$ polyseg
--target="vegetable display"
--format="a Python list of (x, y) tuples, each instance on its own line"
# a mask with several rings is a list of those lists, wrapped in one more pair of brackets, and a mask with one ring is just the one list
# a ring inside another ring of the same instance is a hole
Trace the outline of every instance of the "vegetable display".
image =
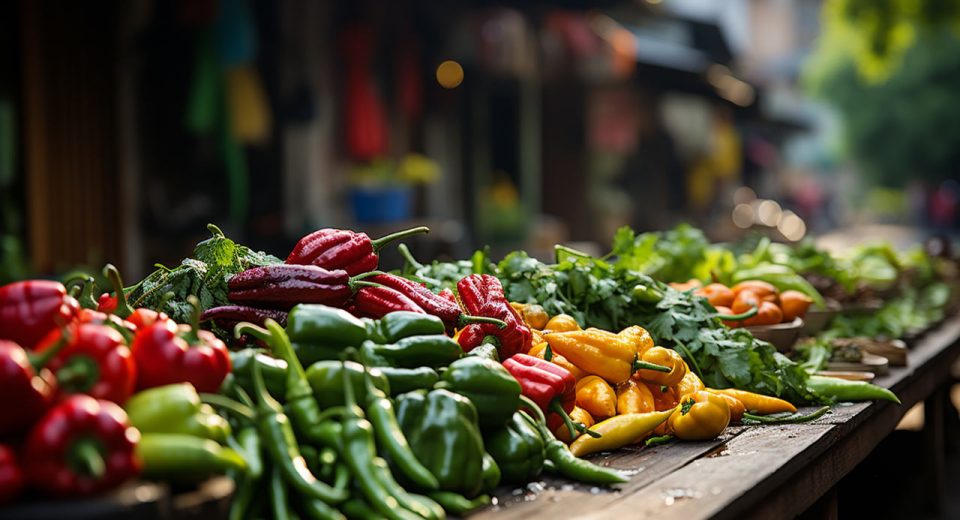
[[(79, 274), (66, 282), (24, 281), (0, 287), (0, 387), (12, 402), (0, 422), (0, 503), (17, 500), (25, 491), (51, 497), (80, 497), (107, 491), (138, 477), (190, 487), (214, 475), (227, 475), (236, 482), (229, 517), (440, 519), (486, 507), (503, 486), (524, 486), (548, 474), (590, 486), (613, 486), (629, 481), (629, 475), (582, 458), (627, 446), (716, 439), (731, 425), (791, 424), (814, 420), (829, 411), (829, 405), (803, 415), (796, 406), (867, 400), (900, 401), (886, 388), (818, 375), (831, 339), (857, 334), (898, 335), (921, 329), (944, 316), (952, 294), (935, 260), (916, 252), (901, 256), (882, 247), (859, 251), (859, 270), (805, 243), (791, 249), (764, 239), (741, 245), (710, 244), (700, 231), (685, 225), (659, 234), (618, 230), (610, 254), (600, 259), (558, 244), (552, 264), (516, 250), (495, 263), (484, 250), (462, 261), (420, 263), (399, 243), (405, 266), (394, 273), (380, 270), (380, 250), (392, 241), (428, 231), (420, 226), (375, 239), (354, 230), (321, 229), (302, 238), (284, 260), (237, 244), (211, 224), (211, 234), (175, 269), (162, 267), (126, 289), (114, 267), (104, 268), (113, 292), (103, 292), (88, 274)], [(793, 352), (794, 360), (753, 335), (753, 327), (790, 323), (825, 304), (818, 275), (852, 290), (868, 286), (886, 297), (878, 315), (837, 316), (812, 346)]]

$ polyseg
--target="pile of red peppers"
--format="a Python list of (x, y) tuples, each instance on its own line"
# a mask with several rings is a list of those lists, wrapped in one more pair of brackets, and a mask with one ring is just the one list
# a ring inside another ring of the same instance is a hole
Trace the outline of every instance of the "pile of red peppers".
[(226, 345), (209, 332), (198, 329), (200, 310), (197, 304), (193, 324), (177, 324), (164, 314), (148, 308), (131, 309), (125, 299), (119, 274), (110, 264), (103, 271), (114, 284), (116, 296), (102, 295), (99, 302), (92, 297), (92, 278), (87, 277), (79, 284), (84, 294), (70, 294), (62, 283), (46, 280), (19, 281), (0, 287), (0, 393), (9, 403), (0, 418), (0, 504), (13, 500), (27, 487), (50, 496), (80, 496), (111, 489), (139, 473), (141, 465), (134, 452), (141, 434), (131, 426), (122, 405), (136, 390), (178, 382), (190, 382), (201, 392), (216, 392), (232, 367)]

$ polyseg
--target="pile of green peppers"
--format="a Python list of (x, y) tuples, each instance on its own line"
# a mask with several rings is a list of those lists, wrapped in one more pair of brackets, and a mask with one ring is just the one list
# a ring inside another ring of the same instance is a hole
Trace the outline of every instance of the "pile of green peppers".
[(339, 518), (442, 519), (448, 514), (461, 515), (490, 504), (489, 493), (501, 483), (523, 484), (538, 477), (547, 468), (592, 484), (609, 484), (626, 480), (619, 474), (573, 457), (563, 445), (525, 412), (520, 385), (498, 361), (495, 347), (481, 347), (465, 356), (457, 343), (444, 334), (444, 323), (437, 317), (411, 312), (394, 312), (379, 320), (357, 319), (345, 311), (320, 305), (299, 305), (290, 312), (286, 329), (269, 319), (264, 328), (240, 323), (235, 333), (253, 335), (263, 348), (249, 348), (233, 353), (233, 373), (225, 382), (220, 399), (206, 399), (216, 407), (220, 404), (234, 425), (227, 442), (248, 461), (246, 470), (234, 472), (238, 485), (229, 518), (256, 518), (267, 512), (277, 518)]

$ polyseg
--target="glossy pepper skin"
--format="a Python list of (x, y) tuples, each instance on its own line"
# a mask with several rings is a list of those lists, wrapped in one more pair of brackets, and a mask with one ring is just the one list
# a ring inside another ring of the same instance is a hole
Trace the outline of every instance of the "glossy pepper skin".
[(414, 391), (396, 397), (397, 419), (417, 458), (437, 477), (441, 490), (454, 491), (472, 497), (480, 492), (483, 484), (482, 479), (484, 451), (483, 440), (478, 426), (476, 409), (467, 398), (444, 389), (428, 391)]
[(203, 403), (196, 389), (189, 383), (177, 383), (148, 389), (137, 393), (126, 402), (125, 408), (131, 424), (143, 433), (179, 434), (208, 439), (221, 443), (225, 442), (232, 432), (228, 422), (211, 407)]
[(642, 356), (642, 361), (652, 364), (669, 368), (669, 372), (662, 372), (644, 369), (638, 370), (638, 376), (643, 380), (667, 386), (675, 386), (682, 380), (687, 370), (687, 366), (680, 354), (673, 350), (662, 347), (652, 347), (645, 352)]
[(572, 437), (578, 431), (592, 434), (584, 425), (575, 423), (570, 419), (569, 414), (576, 405), (576, 382), (570, 372), (559, 366), (544, 360), (524, 354), (518, 354), (502, 362), (503, 365), (521, 385), (522, 395), (531, 400), (537, 406), (539, 414), (548, 414), (549, 418), (558, 417), (567, 425)]
[(463, 278), (457, 284), (457, 289), (462, 305), (470, 315), (494, 318), (505, 322), (504, 328), (492, 323), (475, 323), (465, 326), (459, 336), (458, 342), (464, 351), (468, 351), (485, 342), (494, 342), (502, 359), (507, 359), (515, 354), (527, 352), (532, 345), (532, 333), (517, 312), (507, 301), (500, 281), (495, 276), (474, 274)]
[(737, 389), (708, 389), (711, 393), (724, 394), (730, 396), (739, 400), (743, 403), (746, 410), (761, 415), (766, 415), (785, 412), (794, 413), (797, 411), (796, 407), (792, 404), (782, 399)]
[(390, 313), (399, 311), (423, 314), (428, 314), (412, 300), (401, 292), (387, 286), (375, 285), (371, 282), (361, 281), (357, 290), (349, 305), (348, 310), (356, 316), (377, 319), (384, 317)]
[(543, 440), (538, 431), (529, 424), (523, 417), (523, 412), (516, 411), (506, 423), (499, 428), (485, 435), (484, 444), (486, 451), (493, 457), (500, 469), (502, 482), (517, 485), (523, 485), (539, 476), (542, 471), (545, 454)]
[(306, 369), (306, 376), (313, 390), (315, 398), (322, 409), (343, 405), (345, 397), (342, 388), (342, 371), (346, 369), (350, 381), (352, 382), (354, 394), (359, 401), (366, 401), (366, 392), (365, 377), (370, 377), (375, 387), (389, 394), (390, 390), (389, 384), (385, 376), (377, 369), (373, 368), (365, 371), (364, 366), (355, 362), (347, 362), (331, 361), (319, 361)]
[(288, 313), (283, 311), (271, 309), (265, 309), (247, 306), (237, 305), (228, 305), (207, 309), (202, 312), (200, 318), (200, 322), (211, 321), (218, 326), (230, 331), (239, 323), (244, 322), (248, 322), (262, 326), (267, 319), (272, 319), (277, 322), (282, 326), (286, 325)]
[(69, 397), (47, 412), (28, 434), (25, 450), (25, 459), (31, 462), (24, 467), (29, 485), (48, 493), (59, 496), (82, 496), (112, 488), (140, 472), (141, 464), (133, 453), (141, 435), (136, 429), (130, 426), (124, 411), (114, 403), (79, 394)]
[(534, 345), (526, 354), (543, 359), (567, 369), (574, 377), (578, 381), (590, 374), (581, 369), (559, 354), (550, 350), (549, 360), (547, 347), (550, 345), (546, 341)]
[(677, 438), (683, 440), (708, 440), (716, 437), (730, 424), (730, 409), (723, 397), (706, 391), (701, 391), (689, 396), (685, 397), (680, 410), (673, 413), (669, 420), (669, 427)]
[[(555, 413), (548, 418), (547, 423), (550, 430), (557, 439), (565, 443), (569, 443), (580, 435), (578, 431), (576, 436), (571, 436), (570, 431), (559, 417)], [(592, 416), (585, 410), (579, 407), (575, 407), (569, 414), (572, 420), (583, 425), (587, 428), (592, 427), (596, 422)]]
[(432, 315), (413, 312), (398, 311), (390, 313), (376, 322), (376, 330), (379, 334), (380, 339), (375, 341), (386, 343), (392, 343), (404, 338), (414, 336), (423, 336), (444, 334), (445, 328), (443, 321), (439, 318)]
[(345, 270), (351, 277), (377, 269), (379, 258), (377, 253), (386, 243), (419, 233), (427, 233), (429, 228), (421, 226), (390, 234), (379, 239), (371, 240), (367, 234), (352, 231), (326, 228), (315, 231), (301, 238), (286, 259), (286, 264), (311, 265), (330, 270)]
[(310, 364), (316, 361), (330, 359), (339, 359), (344, 347), (358, 347), (369, 337), (366, 324), (345, 310), (318, 304), (301, 304), (291, 308), (286, 326), (286, 332), (298, 356), (304, 364)]
[(5, 436), (23, 431), (31, 426), (52, 404), (57, 393), (56, 379), (51, 371), (42, 366), (55, 352), (50, 350), (42, 357), (32, 357), (16, 343), (6, 340), (0, 340), (0, 393), (9, 403), (0, 417), (0, 435)]
[(676, 394), (681, 398), (688, 395), (691, 395), (697, 392), (705, 389), (705, 386), (698, 376), (688, 368), (682, 379), (676, 386)]
[(179, 327), (171, 320), (159, 321), (138, 333), (133, 342), (132, 349), (137, 368), (137, 386), (141, 389), (181, 382), (190, 382), (198, 391), (211, 393), (216, 392), (231, 369), (231, 361), (226, 345), (211, 332), (199, 329), (199, 305), (195, 297), (191, 296), (190, 300), (194, 305), (193, 323)]
[(604, 380), (597, 376), (588, 376), (577, 382), (576, 389), (577, 398), (575, 404), (588, 412), (594, 417), (600, 419), (610, 417), (617, 414), (616, 406), (617, 402), (616, 394), (613, 388)]
[(591, 428), (603, 436), (599, 438), (583, 435), (574, 440), (570, 446), (570, 452), (579, 457), (595, 452), (612, 450), (641, 441), (648, 436), (661, 424), (668, 420), (674, 412), (672, 409), (667, 411), (618, 415), (597, 423)]
[(300, 303), (322, 304), (340, 307), (346, 304), (353, 294), (354, 287), (348, 272), (341, 270), (330, 270), (310, 265), (296, 265), (280, 264), (252, 268), (241, 272), (230, 278), (228, 282), (228, 298), (233, 302), (242, 304), (288, 310)]
[[(70, 327), (69, 338), (66, 345), (55, 354), (46, 366), (55, 374), (61, 395), (79, 393), (121, 404), (125, 402), (133, 393), (136, 381), (136, 365), (131, 352), (120, 333), (112, 327), (94, 323), (82, 323)], [(54, 331), (37, 346), (38, 352), (43, 352), (56, 346), (61, 340), (61, 331)]]
[(485, 429), (502, 427), (514, 414), (520, 405), (521, 386), (513, 376), (498, 362), (475, 356), (468, 356), (454, 362), (443, 372), (442, 379), (446, 384), (446, 388), (468, 398), (476, 408), (480, 427)]
[(588, 330), (546, 334), (546, 339), (553, 351), (562, 355), (571, 362), (587, 372), (601, 377), (612, 384), (619, 384), (629, 379), (634, 372), (642, 368), (667, 372), (669, 368), (640, 361), (636, 342), (627, 337), (597, 329), (586, 329)]
[(415, 336), (403, 338), (392, 344), (377, 344), (371, 341), (364, 342), (361, 346), (359, 356), (361, 361), (370, 366), (389, 366), (401, 368), (412, 368), (427, 366), (435, 369), (446, 366), (460, 358), (463, 354), (458, 344), (447, 336), (441, 334), (429, 336)]
[(0, 444), (0, 505), (8, 503), (12, 501), (19, 495), (22, 490), (24, 482), (23, 472), (19, 465), (14, 451), (12, 447), (6, 444)]
[(248, 467), (243, 457), (233, 449), (223, 446), (212, 440), (185, 434), (169, 433), (144, 433), (136, 447), (136, 454), (142, 462), (144, 476), (154, 479), (171, 480), (178, 482), (198, 482), (213, 475), (222, 474), (232, 471), (242, 474)]
[(59, 282), (44, 280), (29, 280), (10, 283), (0, 288), (0, 339), (11, 340), (27, 350), (32, 350), (38, 342), (51, 331), (70, 322), (79, 310), (79, 304), (75, 299), (67, 295), (66, 288)]
[(558, 314), (548, 320), (543, 330), (553, 332), (566, 332), (570, 331), (581, 330), (581, 328), (577, 321), (571, 316), (567, 314)]
[(650, 390), (647, 386), (632, 379), (625, 381), (616, 387), (617, 397), (617, 401), (616, 408), (617, 414), (638, 413), (647, 413), (655, 410), (655, 405), (653, 396)]
[[(441, 319), (448, 331), (457, 328), (461, 328), (471, 323), (487, 321), (489, 318), (471, 316), (465, 313), (455, 301), (431, 291), (423, 284), (393, 274), (383, 273), (367, 278), (370, 282), (378, 284), (396, 291), (424, 312), (437, 317)], [(489, 322), (499, 325), (499, 323), (491, 321)]]

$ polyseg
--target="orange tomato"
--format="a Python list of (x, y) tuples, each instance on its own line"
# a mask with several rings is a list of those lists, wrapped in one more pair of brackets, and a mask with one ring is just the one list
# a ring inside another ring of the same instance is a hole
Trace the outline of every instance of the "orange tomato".
[(711, 283), (695, 291), (696, 295), (704, 297), (715, 307), (721, 306), (728, 307), (732, 304), (735, 296), (733, 291), (728, 287), (719, 283)]
[(756, 315), (743, 321), (743, 325), (747, 327), (762, 325), (771, 325), (783, 322), (783, 313), (779, 306), (769, 301), (762, 301)]
[(733, 314), (740, 314), (749, 310), (754, 307), (759, 308), (761, 300), (759, 296), (751, 290), (743, 290), (738, 292), (730, 308)]
[(794, 290), (783, 291), (780, 297), (781, 308), (783, 312), (783, 322), (792, 322), (796, 317), (801, 317), (805, 314), (809, 307), (813, 302), (811, 298), (805, 294)]

